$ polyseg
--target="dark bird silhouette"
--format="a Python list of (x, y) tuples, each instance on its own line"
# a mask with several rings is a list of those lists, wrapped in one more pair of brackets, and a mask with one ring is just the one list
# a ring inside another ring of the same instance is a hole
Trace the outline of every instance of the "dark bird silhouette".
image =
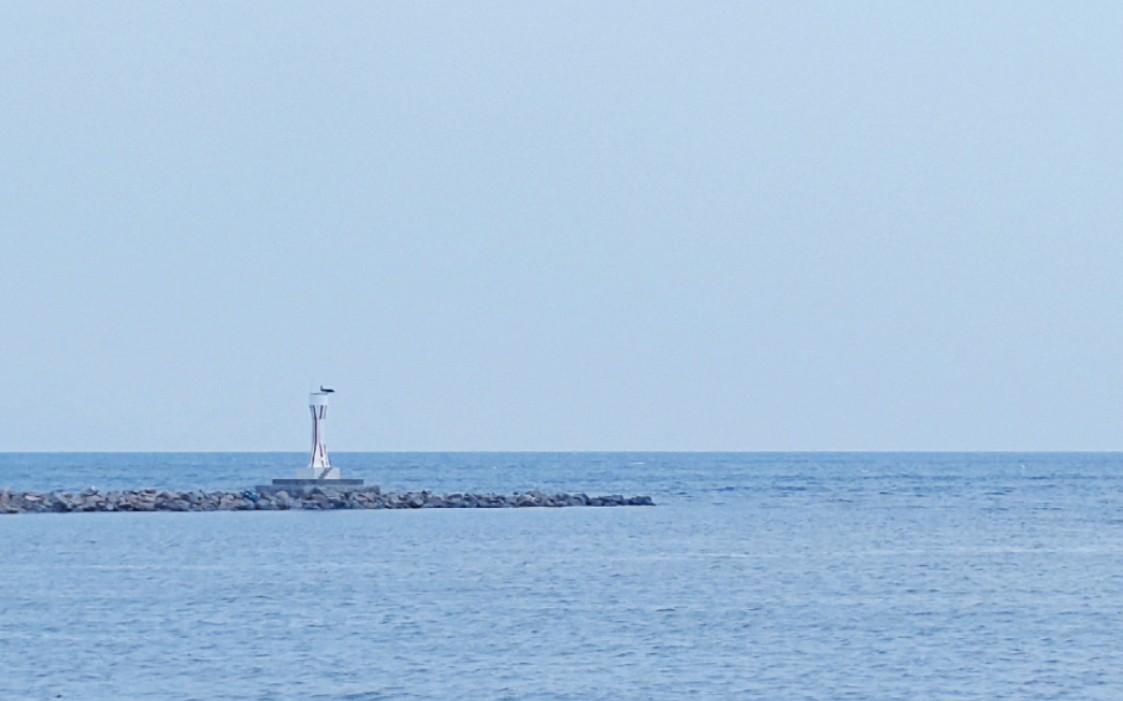
[(334, 389), (329, 387), (325, 387), (321, 385), (320, 388), (320, 392), (325, 393), (334, 393), (335, 391)]

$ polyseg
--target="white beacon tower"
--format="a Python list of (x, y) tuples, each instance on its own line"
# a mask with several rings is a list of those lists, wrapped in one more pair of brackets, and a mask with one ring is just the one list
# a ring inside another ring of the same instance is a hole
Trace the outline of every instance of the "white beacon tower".
[[(330, 482), (331, 488), (359, 488), (365, 483), (362, 479), (343, 479), (339, 468), (331, 466), (325, 439), (325, 433), (329, 395), (335, 392), (331, 387), (320, 386), (319, 391), (310, 392), (309, 400), (312, 422), (312, 445), (310, 457), (306, 467), (298, 470), (295, 478), (274, 478), (271, 485), (263, 485), (256, 488), (262, 493), (275, 493), (282, 490), (294, 493), (306, 492)], [(368, 489), (378, 490), (376, 486)]]
[(312, 420), (312, 446), (310, 458), (307, 467), (308, 473), (304, 478), (317, 479), (338, 479), (340, 475), (339, 470), (331, 467), (325, 440), (325, 433), (328, 404), (328, 395), (334, 392), (329, 388), (321, 387), (320, 391), (311, 393), (309, 397), (309, 404)]

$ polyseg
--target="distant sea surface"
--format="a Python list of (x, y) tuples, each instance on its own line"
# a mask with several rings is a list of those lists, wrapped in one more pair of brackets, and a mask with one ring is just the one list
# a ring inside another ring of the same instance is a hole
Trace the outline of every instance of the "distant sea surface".
[[(1123, 684), (1123, 455), (1116, 454), (695, 453), (345, 454), (332, 454), (346, 477), (361, 477), (390, 491), (480, 492), (559, 491), (653, 496), (657, 507), (474, 510), (66, 514), (0, 516), (0, 699), (298, 700), (323, 699), (862, 699), (1119, 699)], [(0, 454), (0, 489), (241, 489), (289, 475), (305, 461), (299, 454)]]

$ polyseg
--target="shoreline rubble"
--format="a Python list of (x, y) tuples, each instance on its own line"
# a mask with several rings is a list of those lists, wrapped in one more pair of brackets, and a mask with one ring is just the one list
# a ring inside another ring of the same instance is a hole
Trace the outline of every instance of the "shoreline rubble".
[(337, 489), (328, 486), (293, 491), (250, 489), (241, 491), (115, 490), (102, 492), (92, 487), (83, 491), (16, 492), (5, 489), (0, 490), (0, 514), (99, 512), (178, 512), (371, 509), (572, 507), (654, 506), (650, 496), (589, 496), (581, 492), (548, 494), (540, 491), (516, 492), (507, 495), (462, 493), (440, 495), (426, 491), (383, 494), (378, 487), (363, 487), (355, 489)]

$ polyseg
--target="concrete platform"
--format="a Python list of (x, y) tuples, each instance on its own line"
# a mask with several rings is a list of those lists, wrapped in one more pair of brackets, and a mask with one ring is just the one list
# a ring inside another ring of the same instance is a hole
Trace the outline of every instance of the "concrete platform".
[(364, 479), (348, 479), (342, 478), (328, 479), (278, 478), (272, 480), (272, 485), (259, 485), (255, 487), (258, 492), (264, 494), (274, 494), (281, 491), (285, 491), (291, 495), (308, 493), (315, 489), (341, 491), (359, 491), (380, 493), (380, 487), (376, 485), (364, 486)]

